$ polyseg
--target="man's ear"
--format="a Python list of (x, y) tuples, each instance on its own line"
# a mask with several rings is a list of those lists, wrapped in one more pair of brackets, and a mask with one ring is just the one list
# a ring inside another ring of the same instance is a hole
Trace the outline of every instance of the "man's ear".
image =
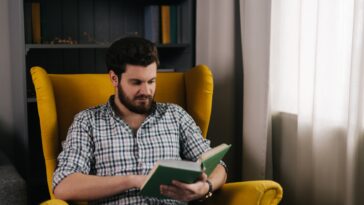
[(119, 82), (118, 77), (115, 73), (114, 71), (110, 70), (109, 72), (109, 76), (112, 84), (114, 88), (115, 87), (118, 87)]

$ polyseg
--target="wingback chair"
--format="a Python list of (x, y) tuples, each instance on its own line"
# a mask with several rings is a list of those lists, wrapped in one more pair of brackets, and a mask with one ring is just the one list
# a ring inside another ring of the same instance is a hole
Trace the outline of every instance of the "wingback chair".
[[(75, 114), (86, 108), (106, 103), (110, 95), (114, 93), (108, 74), (48, 74), (42, 67), (34, 67), (30, 70), (35, 89), (40, 122), (42, 145), (45, 162), (47, 180), (49, 192), (51, 199), (42, 204), (67, 204), (66, 202), (56, 199), (52, 191), (52, 176), (57, 164), (57, 157), (61, 150), (61, 142), (65, 139), (68, 128), (72, 122)], [(204, 65), (200, 65), (183, 72), (158, 72), (157, 77), (156, 100), (160, 102), (168, 102), (175, 103), (186, 109), (188, 113), (192, 116), (201, 129), (204, 137), (206, 137), (212, 108), (213, 82), (213, 77), (209, 68)], [(212, 198), (204, 202), (207, 204), (220, 204), (271, 205), (278, 204), (282, 197), (282, 189), (280, 185), (275, 182), (266, 180), (267, 181), (253, 181), (230, 183), (225, 184), (220, 190), (216, 192)]]

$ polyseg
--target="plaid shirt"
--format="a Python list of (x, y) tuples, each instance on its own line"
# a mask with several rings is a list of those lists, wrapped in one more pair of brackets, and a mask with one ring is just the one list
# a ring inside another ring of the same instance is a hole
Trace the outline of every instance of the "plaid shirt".
[[(210, 142), (202, 137), (200, 129), (188, 113), (178, 106), (173, 104), (156, 103), (151, 113), (141, 125), (139, 129), (135, 132), (118, 116), (114, 110), (113, 95), (106, 105), (99, 106), (85, 110), (76, 115), (73, 123), (69, 129), (67, 137), (63, 149), (58, 158), (58, 165), (53, 177), (53, 188), (58, 185), (60, 181), (69, 175), (76, 172), (86, 174), (101, 176), (130, 175), (147, 175), (157, 160), (164, 159), (174, 159), (178, 160), (183, 159), (196, 161), (199, 155), (210, 148)], [(111, 197), (92, 202), (90, 204), (179, 204), (184, 203), (174, 200), (160, 200), (139, 195), (139, 189), (133, 188)]]

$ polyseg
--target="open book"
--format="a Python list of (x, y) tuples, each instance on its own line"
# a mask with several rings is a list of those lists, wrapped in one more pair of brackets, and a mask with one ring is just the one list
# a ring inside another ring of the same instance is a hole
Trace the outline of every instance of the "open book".
[(232, 145), (222, 144), (211, 149), (200, 155), (199, 159), (195, 162), (182, 160), (162, 160), (158, 161), (148, 175), (146, 182), (142, 185), (141, 190), (141, 195), (160, 198), (162, 199), (167, 197), (160, 194), (160, 185), (163, 184), (167, 185), (171, 184), (172, 180), (177, 180), (186, 183), (192, 183), (198, 180), (198, 179), (202, 174), (204, 172), (209, 176), (220, 162), (220, 161), (228, 151)]

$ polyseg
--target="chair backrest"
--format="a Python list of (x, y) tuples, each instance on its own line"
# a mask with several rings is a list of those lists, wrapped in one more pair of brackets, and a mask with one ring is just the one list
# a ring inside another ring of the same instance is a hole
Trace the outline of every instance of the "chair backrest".
[[(35, 87), (41, 133), (43, 153), (45, 160), (47, 180), (50, 196), (54, 198), (52, 191), (52, 176), (56, 166), (57, 157), (61, 149), (61, 143), (65, 138), (69, 127), (73, 120), (75, 114), (86, 108), (106, 103), (110, 95), (114, 94), (114, 90), (109, 79), (108, 74), (48, 74), (42, 67), (33, 67), (31, 70), (32, 79)], [(213, 78), (211, 72), (207, 66), (203, 65), (199, 65), (184, 72), (161, 72), (157, 74), (156, 101), (176, 103), (186, 109), (188, 113), (192, 116), (201, 129), (204, 137), (206, 137), (211, 114), (213, 87)]]

